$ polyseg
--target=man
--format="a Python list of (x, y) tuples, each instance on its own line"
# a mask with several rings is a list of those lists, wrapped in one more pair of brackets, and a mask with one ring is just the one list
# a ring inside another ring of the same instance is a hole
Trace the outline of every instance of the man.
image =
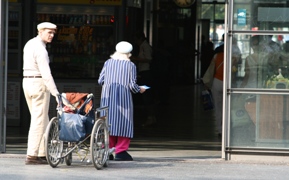
[(50, 93), (56, 97), (59, 93), (56, 86), (50, 70), (48, 53), (46, 49), (46, 44), (51, 42), (56, 32), (56, 25), (48, 22), (44, 22), (37, 25), (38, 35), (32, 39), (28, 41), (24, 47), (23, 52), (23, 87), (24, 93), (26, 100), (31, 116), (30, 127), (28, 137), (27, 151), (27, 155), (25, 163), (26, 165), (37, 164), (48, 164), (45, 157), (44, 140), (43, 136), (49, 121), (48, 113), (49, 107), (50, 97)]
[[(150, 69), (150, 64), (152, 60), (152, 52), (153, 54), (152, 48), (146, 39), (145, 35), (143, 32), (139, 31), (135, 33), (135, 41), (136, 43), (139, 47), (139, 51), (138, 56), (132, 56), (131, 59), (133, 62), (137, 64), (138, 72), (138, 84), (150, 86), (152, 86), (152, 77)], [(142, 97), (146, 112), (147, 112), (147, 118), (143, 125), (141, 126), (150, 126), (156, 123), (156, 119), (154, 109), (155, 109), (154, 104), (153, 96), (151, 90), (149, 90), (144, 94), (142, 94)]]

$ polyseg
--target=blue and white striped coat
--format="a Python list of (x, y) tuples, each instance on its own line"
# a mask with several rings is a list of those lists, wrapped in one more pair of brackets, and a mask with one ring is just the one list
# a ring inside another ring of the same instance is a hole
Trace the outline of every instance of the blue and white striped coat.
[(109, 106), (108, 113), (108, 118), (110, 126), (110, 136), (119, 136), (131, 138), (133, 137), (133, 103), (132, 96), (131, 92), (136, 93), (140, 92), (140, 87), (136, 83), (136, 67), (134, 63), (129, 60), (124, 60), (108, 59), (104, 64), (103, 68), (101, 71), (98, 81), (99, 84), (102, 85), (101, 100), (100, 105), (101, 107), (105, 106)]

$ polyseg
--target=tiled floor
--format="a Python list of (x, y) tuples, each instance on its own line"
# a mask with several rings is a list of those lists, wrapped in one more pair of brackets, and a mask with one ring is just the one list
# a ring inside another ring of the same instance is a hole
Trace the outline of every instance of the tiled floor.
[[(158, 147), (168, 148), (172, 148), (171, 141), (178, 141), (177, 146), (186, 149), (197, 149), (210, 148), (220, 150), (221, 148), (220, 138), (216, 134), (213, 115), (213, 111), (205, 111), (202, 109), (201, 96), (202, 85), (198, 84), (194, 85), (175, 85), (170, 88), (169, 104), (163, 105), (156, 105), (156, 111), (157, 123), (149, 127), (142, 127), (141, 124), (145, 121), (142, 106), (138, 105), (135, 105), (135, 137), (132, 141), (132, 147), (148, 146), (152, 146), (151, 143)], [(7, 151), (12, 152), (20, 152), (24, 153), (26, 149), (27, 133), (21, 133), (21, 129), (17, 128), (9, 127), (7, 129)], [(162, 142), (161, 144), (157, 144), (158, 142)]]
[[(159, 105), (156, 107), (157, 111), (157, 124), (149, 128), (142, 128), (138, 126), (140, 123), (136, 122), (136, 127), (135, 132), (137, 137), (147, 136), (154, 137), (167, 137), (179, 139), (190, 140), (215, 141), (214, 140), (218, 141), (215, 130), (214, 116), (212, 111), (204, 111), (202, 107), (201, 94), (202, 86), (198, 84), (199, 85), (176, 86), (172, 86), (170, 92), (169, 105)], [(143, 112), (141, 108), (136, 108), (135, 112), (136, 116), (136, 121), (138, 120), (145, 121), (142, 117), (142, 112)]]

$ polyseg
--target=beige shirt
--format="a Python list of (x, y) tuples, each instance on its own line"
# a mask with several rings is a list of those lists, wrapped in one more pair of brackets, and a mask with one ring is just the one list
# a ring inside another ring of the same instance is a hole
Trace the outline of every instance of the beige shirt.
[(51, 74), (51, 70), (50, 70), (48, 53), (46, 49), (46, 45), (41, 39), (38, 35), (36, 37), (28, 41), (24, 47), (23, 52), (23, 76), (42, 76), (44, 83), (52, 95), (55, 96), (59, 93), (56, 86), (53, 78)]

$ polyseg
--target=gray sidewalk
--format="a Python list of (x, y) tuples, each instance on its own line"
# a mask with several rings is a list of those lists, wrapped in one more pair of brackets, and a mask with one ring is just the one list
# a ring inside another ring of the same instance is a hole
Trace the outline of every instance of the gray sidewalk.
[(184, 179), (198, 179), (202, 180), (209, 179), (242, 179), (246, 180), (251, 179), (271, 179), (288, 179), (289, 175), (289, 166), (284, 162), (273, 163), (263, 162), (227, 161), (221, 159), (220, 142), (203, 142), (181, 141), (162, 141), (140, 140), (134, 140), (129, 152), (133, 157), (135, 161), (125, 162), (110, 161), (109, 166), (101, 170), (96, 170), (91, 163), (81, 162), (77, 156), (73, 154), (73, 161), (71, 166), (67, 166), (65, 163), (58, 165), (55, 169), (47, 165), (25, 165), (25, 147), (19, 147), (17, 151), (13, 148), (9, 148), (7, 153), (0, 155), (0, 180), (45, 179), (69, 179), (73, 180), (86, 179), (134, 179), (138, 180), (145, 179), (175, 179), (179, 180)]
[[(135, 128), (136, 135), (132, 142), (129, 152), (135, 160), (131, 162), (123, 162), (111, 161), (108, 167), (101, 170), (96, 170), (93, 165), (80, 162), (79, 158), (74, 155), (72, 165), (60, 164), (55, 168), (51, 168), (49, 165), (27, 166), (24, 164), (25, 158), (27, 138), (27, 133), (23, 133), (18, 129), (10, 128), (7, 132), (7, 152), (4, 154), (0, 154), (0, 180), (24, 180), (61, 179), (78, 180), (82, 179), (141, 180), (159, 180), (163, 179), (174, 180), (189, 180), (193, 179), (204, 180), (271, 180), (286, 180), (289, 176), (289, 164), (285, 162), (237, 161), (226, 161), (221, 158), (221, 143), (215, 132), (213, 114), (202, 110), (201, 104), (199, 96), (202, 86), (186, 86), (184, 87), (175, 87), (171, 89), (171, 102), (170, 106), (162, 106), (158, 108), (158, 124), (154, 127), (146, 129), (138, 127)], [(142, 116), (141, 109), (136, 108), (136, 124), (140, 124)], [(179, 141), (175, 140), (176, 138), (183, 139)]]

